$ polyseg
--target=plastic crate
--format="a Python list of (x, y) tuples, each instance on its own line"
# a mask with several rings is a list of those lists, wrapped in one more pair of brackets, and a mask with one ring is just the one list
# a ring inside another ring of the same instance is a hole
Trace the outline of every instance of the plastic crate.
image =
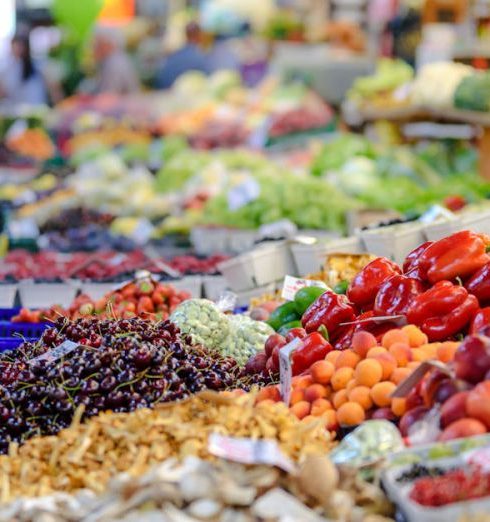
[(15, 337), (13, 338), (0, 338), (0, 353), (7, 351), (14, 350), (18, 348), (24, 341), (24, 339)]
[(21, 308), (0, 308), (0, 321), (10, 321), (13, 317), (19, 313), (20, 309)]
[(15, 336), (19, 336), (28, 339), (38, 339), (46, 329), (50, 327), (50, 323), (13, 323), (9, 321), (0, 321), (0, 338), (11, 338)]

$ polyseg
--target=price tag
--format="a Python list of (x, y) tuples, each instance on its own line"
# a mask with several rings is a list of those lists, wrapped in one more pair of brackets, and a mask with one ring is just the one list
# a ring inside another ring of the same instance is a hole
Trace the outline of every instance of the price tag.
[(262, 464), (273, 465), (290, 473), (296, 470), (292, 461), (283, 454), (275, 440), (255, 440), (247, 438), (240, 438), (225, 436), (217, 433), (213, 433), (209, 436), (208, 443), (208, 451), (215, 456), (236, 462), (247, 464)]
[(309, 287), (313, 286), (329, 290), (329, 288), (323, 281), (319, 281), (306, 279), (297, 278), (286, 274), (284, 281), (281, 296), (285, 299), (290, 301), (294, 300), (294, 297), (297, 291), (305, 287)]
[(292, 381), (292, 369), (291, 356), (294, 351), (301, 346), (302, 342), (300, 339), (296, 338), (279, 350), (280, 387), (280, 392), (282, 400), (289, 406), (291, 393)]
[(80, 346), (79, 344), (68, 340), (39, 356), (35, 358), (30, 360), (29, 363), (35, 363), (45, 361), (50, 364), (60, 359), (73, 351)]
[(258, 198), (260, 194), (260, 185), (255, 179), (248, 175), (242, 182), (231, 188), (228, 192), (228, 206), (230, 211), (235, 211)]

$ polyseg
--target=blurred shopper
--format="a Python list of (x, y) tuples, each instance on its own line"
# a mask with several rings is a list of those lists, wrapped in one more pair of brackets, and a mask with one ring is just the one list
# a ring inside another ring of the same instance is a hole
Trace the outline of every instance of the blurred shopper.
[(117, 29), (109, 28), (98, 28), (95, 33), (94, 46), (94, 57), (96, 62), (97, 70), (94, 86), (91, 90), (96, 94), (107, 92), (118, 94), (130, 94), (138, 91), (140, 87), (138, 76), (134, 66), (124, 49), (124, 41), (123, 36)]
[(28, 35), (17, 35), (12, 39), (11, 46), (11, 55), (8, 61), (7, 67), (0, 80), (0, 97), (9, 103), (14, 104), (30, 104), (37, 105), (47, 103), (47, 95), (44, 81), (42, 75), (36, 68), (32, 58), (29, 37)]
[(160, 68), (157, 74), (155, 84), (156, 88), (165, 89), (171, 87), (177, 78), (181, 75), (189, 71), (199, 71), (205, 73), (209, 73), (208, 59), (200, 47), (202, 38), (200, 26), (196, 22), (191, 22), (186, 27), (186, 43), (182, 48), (167, 56)]
[(208, 67), (210, 74), (220, 70), (234, 70), (238, 71), (240, 68), (240, 62), (237, 54), (232, 44), (232, 40), (228, 36), (218, 34), (215, 37), (213, 45), (207, 57), (208, 61)]

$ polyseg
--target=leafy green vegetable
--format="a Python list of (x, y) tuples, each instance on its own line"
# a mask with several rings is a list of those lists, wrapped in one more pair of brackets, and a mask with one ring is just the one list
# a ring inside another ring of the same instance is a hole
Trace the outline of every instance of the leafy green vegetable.
[(486, 112), (490, 110), (490, 73), (483, 72), (479, 72), (464, 78), (459, 84), (454, 95), (454, 104), (456, 108), (468, 110)]

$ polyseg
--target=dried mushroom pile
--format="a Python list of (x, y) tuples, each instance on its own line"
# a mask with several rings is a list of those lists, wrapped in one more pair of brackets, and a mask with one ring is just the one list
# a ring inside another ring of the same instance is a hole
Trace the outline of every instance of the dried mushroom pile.
[(254, 405), (255, 397), (251, 394), (234, 397), (224, 397), (214, 392), (204, 392), (182, 402), (169, 404), (152, 410), (141, 409), (131, 413), (104, 413), (83, 424), (75, 423), (55, 436), (33, 438), (21, 447), (11, 444), (8, 455), (0, 456), (0, 502), (6, 502), (20, 496), (35, 497), (58, 492), (71, 492), (86, 488), (99, 492), (104, 491), (109, 481), (118, 473), (125, 472), (133, 476), (140, 476), (152, 466), (172, 457), (183, 458), (190, 455), (196, 455), (202, 458), (210, 458), (207, 448), (208, 435), (214, 432), (229, 436), (276, 439), (283, 453), (296, 460), (309, 453), (327, 453), (332, 446), (331, 438), (320, 423), (304, 424), (294, 417), (283, 403)]
[(182, 465), (175, 460), (170, 460), (155, 467), (137, 480), (124, 473), (112, 480), (106, 493), (98, 496), (90, 491), (81, 491), (75, 496), (60, 494), (28, 501), (18, 501), (4, 507), (0, 512), (0, 522), (15, 520), (21, 522), (143, 522), (197, 522), (201, 521), (220, 522), (283, 521), (319, 522), (330, 520), (348, 520), (352, 522), (385, 522), (392, 511), (381, 490), (349, 475), (340, 474), (327, 456), (311, 455), (305, 458), (296, 476), (288, 475), (268, 466), (249, 466), (221, 461), (210, 463), (194, 457), (187, 458)]

